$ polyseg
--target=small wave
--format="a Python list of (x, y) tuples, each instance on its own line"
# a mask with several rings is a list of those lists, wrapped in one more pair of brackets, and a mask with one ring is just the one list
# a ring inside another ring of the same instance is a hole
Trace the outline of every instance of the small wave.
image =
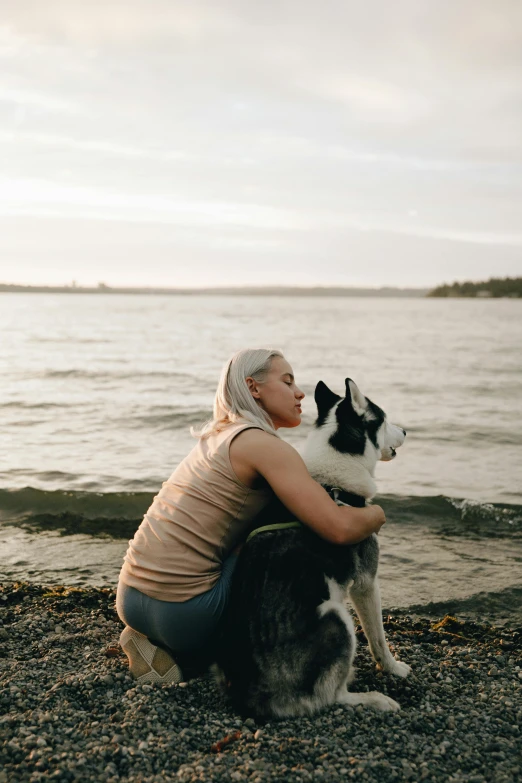
[(93, 338), (81, 338), (77, 337), (71, 338), (71, 336), (61, 337), (49, 337), (35, 336), (30, 341), (34, 343), (66, 343), (67, 345), (76, 344), (106, 344), (111, 342), (111, 339)]
[(122, 421), (126, 427), (135, 429), (150, 428), (157, 430), (179, 428), (187, 429), (191, 426), (200, 426), (211, 418), (211, 412), (210, 408), (200, 409), (183, 408), (175, 406), (169, 407), (161, 407), (160, 410), (150, 412), (133, 417), (128, 415)]
[(66, 370), (47, 370), (40, 374), (40, 377), (49, 378), (79, 378), (83, 379), (88, 378), (98, 377), (103, 374), (91, 371), (76, 369), (70, 369)]
[[(78, 479), (78, 474), (64, 472), (56, 470), (46, 471), (41, 471), (31, 470), (24, 468), (14, 468), (6, 472), (0, 474), (1, 478), (8, 481), (10, 477), (26, 477), (30, 475), (42, 481), (56, 482), (60, 481), (62, 486)], [(0, 496), (2, 491), (0, 490)]]
[[(132, 536), (155, 496), (152, 491), (105, 492), (56, 490), (48, 491), (29, 487), (13, 490), (0, 490), (0, 523), (31, 527), (38, 530), (59, 530), (65, 533), (81, 533), (127, 538)], [(408, 525), (429, 526), (437, 535), (475, 539), (501, 538), (522, 539), (522, 506), (485, 503), (469, 500), (454, 499), (443, 496), (399, 496), (385, 495), (376, 500), (383, 505), (389, 525)], [(47, 478), (66, 480), (68, 474), (48, 473)]]
[(153, 498), (153, 493), (139, 492), (101, 493), (63, 490), (47, 491), (28, 487), (18, 490), (0, 490), (0, 523), (32, 528), (37, 531), (59, 531), (63, 534), (84, 534), (116, 538), (131, 538)]
[(12, 421), (8, 422), (10, 427), (30, 428), (35, 427), (43, 423), (45, 423), (46, 419), (25, 419), (20, 420)]
[(25, 373), (24, 378), (66, 378), (116, 380), (128, 380), (141, 381), (144, 379), (161, 379), (196, 382), (197, 378), (190, 373), (186, 373), (174, 371), (149, 371), (143, 370), (130, 372), (127, 370), (121, 372), (117, 371), (101, 370), (86, 370), (82, 368), (72, 368), (64, 370), (52, 369), (43, 371), (38, 373)]
[(65, 408), (74, 407), (74, 405), (66, 403), (44, 402), (36, 403), (32, 403), (21, 401), (12, 401), (0, 404), (0, 409), (12, 409), (35, 410), (42, 410), (56, 408), (60, 409)]
[(427, 525), (440, 535), (456, 536), (474, 539), (507, 537), (512, 538), (522, 538), (522, 507), (514, 504), (487, 503), (478, 501), (437, 496), (395, 496), (386, 495), (376, 498), (385, 510), (388, 521), (392, 524), (420, 524)]
[(408, 427), (408, 435), (413, 434), (424, 437), (432, 443), (457, 443), (461, 447), (471, 449), (484, 446), (484, 444), (505, 445), (509, 446), (522, 444), (522, 437), (520, 433), (509, 429), (507, 424), (502, 430), (498, 427), (489, 430), (485, 429), (477, 430), (467, 427), (461, 427), (460, 429), (455, 425), (451, 423), (445, 423), (438, 433), (431, 431), (429, 427)]

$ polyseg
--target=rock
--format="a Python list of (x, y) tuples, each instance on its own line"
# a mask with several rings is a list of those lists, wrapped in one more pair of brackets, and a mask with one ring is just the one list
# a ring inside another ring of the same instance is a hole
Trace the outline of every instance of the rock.
[(105, 674), (100, 676), (99, 681), (104, 684), (109, 685), (113, 684), (114, 681), (112, 676), (109, 674)]

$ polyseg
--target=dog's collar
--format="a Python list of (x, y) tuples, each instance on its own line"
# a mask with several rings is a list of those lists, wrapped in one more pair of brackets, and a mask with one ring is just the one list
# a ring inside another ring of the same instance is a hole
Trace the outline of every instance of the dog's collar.
[(296, 520), (293, 521), (285, 522), (268, 525), (257, 528), (252, 531), (247, 538), (247, 542), (255, 535), (261, 532), (268, 532), (276, 530), (286, 529), (291, 528), (301, 528), (303, 524)]
[(344, 505), (357, 507), (361, 507), (365, 505), (365, 499), (355, 493), (351, 493), (343, 490), (341, 488), (327, 485), (323, 485), (325, 489), (333, 500), (339, 505)]

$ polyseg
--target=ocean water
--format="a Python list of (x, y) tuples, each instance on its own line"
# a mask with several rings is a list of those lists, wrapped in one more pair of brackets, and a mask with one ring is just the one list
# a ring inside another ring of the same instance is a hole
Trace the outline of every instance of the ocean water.
[(395, 461), (377, 466), (378, 500), (386, 509), (388, 522), (381, 533), (381, 581), (384, 607), (428, 614), (449, 611), (493, 622), (522, 622), (522, 304), (516, 300), (462, 300), (288, 297), (4, 294), (0, 297), (0, 406), (2, 447), (0, 451), (0, 579), (77, 584), (115, 584), (126, 545), (156, 491), (194, 443), (188, 428), (206, 421), (221, 366), (233, 351), (246, 346), (268, 345), (283, 349), (306, 396), (302, 426), (283, 435), (300, 449), (314, 420), (313, 389), (320, 378), (341, 394), (349, 376), (409, 434)]

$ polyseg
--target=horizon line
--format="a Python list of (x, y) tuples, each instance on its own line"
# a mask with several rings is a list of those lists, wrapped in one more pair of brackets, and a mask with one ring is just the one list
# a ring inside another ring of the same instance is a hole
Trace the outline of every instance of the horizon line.
[(133, 286), (109, 285), (101, 282), (96, 285), (60, 284), (0, 283), (0, 292), (7, 292), (13, 290), (66, 292), (79, 293), (83, 292), (96, 293), (122, 292), (129, 293), (154, 293), (158, 292), (171, 293), (185, 293), (264, 292), (299, 292), (308, 293), (315, 292), (368, 291), (372, 292), (395, 291), (418, 293), (428, 292), (432, 287), (427, 286), (361, 285), (344, 285), (332, 284), (295, 286), (295, 285), (260, 284), (248, 285), (243, 284), (214, 286), (145, 286), (141, 285)]

